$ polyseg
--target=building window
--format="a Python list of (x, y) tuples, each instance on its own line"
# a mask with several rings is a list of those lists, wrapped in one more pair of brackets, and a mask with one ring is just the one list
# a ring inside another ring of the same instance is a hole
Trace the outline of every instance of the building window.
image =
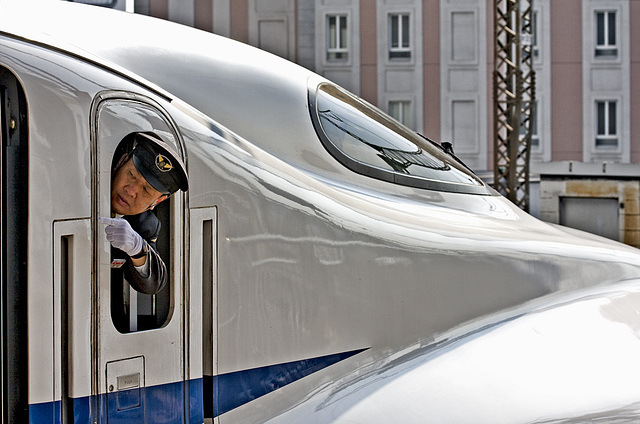
[[(522, 119), (520, 123), (520, 127), (519, 136), (521, 140), (525, 139), (530, 128), (531, 133), (530, 146), (535, 149), (539, 148), (540, 143), (539, 142), (537, 112), (537, 101), (535, 101), (530, 111), (530, 117), (528, 121), (526, 118), (525, 113), (522, 113)], [(530, 102), (526, 101), (523, 104), (523, 112), (527, 110), (529, 107)]]
[(595, 143), (597, 148), (618, 148), (617, 120), (617, 101), (596, 101), (596, 136)]
[(410, 29), (409, 14), (389, 14), (389, 59), (411, 59), (411, 54)]
[(615, 11), (598, 11), (595, 15), (596, 24), (595, 33), (596, 40), (595, 53), (595, 57), (616, 57), (618, 54), (616, 30), (617, 24), (616, 26), (617, 15)]
[(531, 128), (531, 147), (536, 149), (540, 149), (540, 140), (538, 128), (538, 102), (536, 101), (532, 110), (531, 111), (531, 120), (530, 124)]
[(348, 40), (347, 15), (327, 15), (327, 60), (332, 61), (344, 61), (348, 60)]
[(538, 11), (533, 11), (532, 16), (532, 48), (534, 59), (539, 59), (539, 44), (538, 29), (539, 15)]
[(404, 125), (410, 128), (412, 127), (411, 110), (411, 101), (390, 101), (388, 111), (389, 109), (389, 115)]

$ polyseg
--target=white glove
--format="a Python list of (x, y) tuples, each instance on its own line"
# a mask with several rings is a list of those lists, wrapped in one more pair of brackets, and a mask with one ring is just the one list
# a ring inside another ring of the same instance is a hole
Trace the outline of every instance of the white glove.
[(106, 224), (105, 233), (112, 246), (125, 252), (129, 256), (134, 256), (142, 251), (143, 243), (143, 239), (137, 232), (133, 230), (129, 223), (125, 219), (119, 218), (113, 218), (99, 217), (97, 221), (101, 224)]

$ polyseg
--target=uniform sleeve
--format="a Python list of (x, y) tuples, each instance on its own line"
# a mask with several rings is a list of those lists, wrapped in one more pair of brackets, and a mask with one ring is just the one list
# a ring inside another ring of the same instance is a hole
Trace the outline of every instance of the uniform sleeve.
[(158, 292), (166, 285), (168, 278), (166, 266), (164, 262), (157, 251), (156, 245), (156, 241), (160, 233), (161, 224), (158, 218), (151, 211), (146, 211), (141, 214), (129, 217), (125, 217), (129, 222), (134, 230), (138, 232), (149, 245), (149, 252), (147, 256), (147, 261), (149, 261), (149, 272), (146, 277), (142, 277), (133, 264), (129, 257), (123, 270), (125, 277), (132, 287), (139, 292), (149, 294), (154, 294)]
[(127, 259), (127, 264), (125, 270), (125, 277), (134, 289), (139, 292), (149, 294), (154, 294), (158, 292), (166, 285), (167, 277), (167, 272), (165, 264), (155, 249), (150, 246), (149, 252), (147, 259), (149, 262), (149, 273), (146, 278), (142, 277), (135, 268), (131, 260)]

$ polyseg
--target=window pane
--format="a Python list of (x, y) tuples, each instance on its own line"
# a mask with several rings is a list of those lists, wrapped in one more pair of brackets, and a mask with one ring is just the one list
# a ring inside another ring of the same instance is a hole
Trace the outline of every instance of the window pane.
[(340, 19), (340, 48), (345, 49), (347, 48), (347, 20), (346, 16), (341, 16)]
[(411, 102), (407, 101), (389, 101), (389, 115), (390, 115), (404, 125), (411, 128), (412, 127), (411, 116)]
[(538, 104), (539, 103), (535, 102), (531, 112), (531, 119), (530, 123), (531, 129), (531, 143), (532, 147), (538, 147), (540, 144), (539, 140), (538, 127)]
[(401, 110), (399, 102), (393, 102), (393, 101), (389, 103), (389, 114), (394, 118), (399, 120)]
[(607, 44), (611, 46), (615, 46), (616, 44), (616, 13), (614, 12), (609, 12), (607, 13), (608, 17), (608, 42)]
[[(436, 144), (401, 125), (376, 108), (331, 84), (321, 84), (315, 93), (316, 114), (314, 120), (319, 135), (325, 146), (339, 162), (355, 172), (397, 184), (448, 191), (484, 194), (489, 194), (483, 183), (465, 167), (448, 155)], [(390, 108), (399, 114), (409, 114), (408, 110), (409, 102), (396, 102)]]
[(393, 15), (390, 17), (390, 21), (391, 29), (390, 28), (391, 36), (391, 48), (395, 48), (399, 47), (400, 43), (399, 38), (399, 20), (397, 15)]
[(538, 134), (538, 115), (537, 111), (538, 107), (538, 103), (536, 102), (535, 101), (533, 109), (531, 113), (531, 132), (533, 136), (537, 136)]
[(606, 106), (604, 102), (597, 102), (597, 134), (600, 135), (604, 135), (606, 134), (605, 119), (606, 110), (605, 106)]
[(402, 18), (402, 47), (408, 48), (410, 46), (409, 39), (410, 41), (409, 32), (409, 16), (407, 15), (403, 15)]
[(538, 47), (538, 13), (536, 10), (533, 14), (532, 19), (532, 43), (534, 47)]
[(328, 47), (329, 49), (333, 49), (337, 46), (337, 42), (336, 38), (337, 34), (336, 23), (336, 17), (332, 16), (328, 16), (328, 36), (329, 40)]
[(596, 34), (597, 38), (596, 40), (596, 44), (600, 46), (605, 44), (605, 17), (603, 12), (598, 12), (596, 15)]
[(616, 106), (616, 102), (610, 101), (612, 102), (608, 102), (609, 109), (609, 113), (608, 120), (609, 128), (608, 135), (616, 135), (617, 133), (617, 129)]
[(618, 139), (614, 137), (604, 137), (600, 138), (596, 138), (596, 147), (601, 148), (617, 148), (618, 146)]

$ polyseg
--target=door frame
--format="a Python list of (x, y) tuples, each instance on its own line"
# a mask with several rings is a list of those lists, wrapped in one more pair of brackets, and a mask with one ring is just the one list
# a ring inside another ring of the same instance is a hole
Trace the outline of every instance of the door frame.
[[(97, 217), (110, 213), (108, 190), (111, 182), (111, 162), (115, 145), (106, 148), (100, 144), (100, 121), (102, 108), (118, 102), (152, 110), (166, 125), (175, 142), (177, 153), (186, 165), (187, 161), (183, 139), (178, 126), (171, 116), (159, 102), (149, 97), (132, 92), (107, 90), (99, 93), (93, 99), (90, 118), (91, 156), (92, 171), (91, 176), (92, 201), (91, 222), (93, 239), (92, 322), (92, 391), (102, 404), (97, 410), (106, 415), (97, 422), (107, 422), (110, 390), (117, 395), (121, 392), (112, 384), (120, 377), (128, 377), (129, 370), (133, 375), (142, 369), (137, 386), (123, 383), (123, 390), (140, 389), (143, 396), (148, 392), (169, 385), (175, 398), (181, 390), (182, 411), (187, 412), (188, 388), (185, 383), (188, 379), (188, 344), (184, 342), (189, 318), (185, 315), (188, 287), (188, 265), (187, 249), (189, 237), (188, 206), (188, 196), (181, 191), (173, 195), (170, 201), (171, 216), (170, 229), (162, 229), (172, 233), (171, 271), (172, 309), (169, 321), (158, 329), (128, 333), (119, 333), (111, 320), (109, 288), (105, 282), (110, 281), (110, 245), (106, 238), (103, 225), (98, 224)], [(177, 356), (169, 361), (169, 366), (162, 367), (164, 353)], [(143, 404), (143, 420), (150, 413)], [(176, 383), (180, 383), (180, 388), (174, 387)], [(188, 416), (183, 413), (182, 420)], [(135, 129), (143, 131), (149, 128)], [(176, 404), (171, 409), (176, 411)]]

